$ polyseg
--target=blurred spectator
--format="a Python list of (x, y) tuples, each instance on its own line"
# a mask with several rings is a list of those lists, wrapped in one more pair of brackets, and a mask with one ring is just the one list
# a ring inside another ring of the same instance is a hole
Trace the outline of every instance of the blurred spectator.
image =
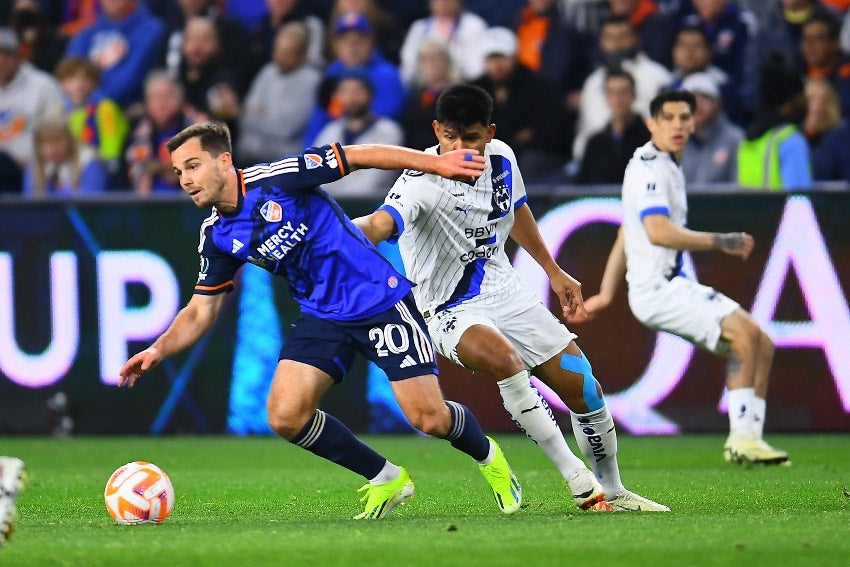
[(226, 65), (231, 68), (237, 68), (242, 67), (242, 79), (247, 83), (250, 79), (248, 66), (244, 65), (245, 52), (245, 46), (248, 42), (248, 36), (246, 28), (237, 20), (224, 13), (221, 7), (221, 0), (178, 0), (174, 3), (168, 2), (171, 7), (167, 15), (163, 49), (160, 61), (173, 75), (178, 73), (182, 59), (183, 33), (186, 22), (193, 17), (205, 17), (211, 20), (216, 26), (222, 42), (222, 56)]
[(195, 112), (185, 104), (183, 86), (165, 70), (155, 70), (149, 74), (145, 82), (144, 115), (133, 124), (124, 157), (129, 182), (134, 191), (142, 196), (161, 191), (180, 191), (177, 177), (173, 174), (170, 154), (165, 145), (168, 140), (182, 129), (194, 123), (208, 120), (207, 116)]
[(420, 150), (435, 145), (436, 139), (432, 126), (435, 115), (436, 100), (445, 89), (459, 81), (459, 73), (453, 64), (447, 48), (444, 44), (434, 41), (426, 41), (420, 45), (417, 69), (413, 79), (412, 89), (409, 94), (404, 111), (401, 116), (401, 123), (405, 136), (405, 145)]
[(65, 110), (70, 128), (76, 139), (86, 146), (93, 148), (109, 172), (113, 174), (118, 172), (125, 141), (129, 131), (129, 123), (121, 108), (113, 101), (105, 97), (98, 89), (100, 77), (100, 69), (88, 59), (72, 56), (62, 60), (57, 67), (56, 73), (65, 96)]
[(850, 115), (850, 57), (841, 52), (839, 40), (839, 21), (830, 15), (823, 14), (813, 16), (802, 26), (801, 49), (806, 66), (806, 73), (809, 78), (826, 78), (836, 90), (843, 115)]
[(61, 16), (60, 26), (59, 30), (61, 35), (65, 37), (72, 37), (76, 35), (85, 28), (90, 26), (96, 21), (99, 14), (99, 0), (73, 0), (64, 3), (64, 9)]
[(758, 32), (751, 37), (752, 49), (747, 61), (748, 74), (757, 79), (761, 64), (774, 52), (781, 52), (789, 64), (802, 70), (805, 66), (802, 56), (801, 49), (802, 25), (815, 15), (832, 14), (837, 15), (834, 11), (817, 0), (772, 0), (768, 2), (761, 0), (751, 0), (749, 4), (753, 10), (757, 10)]
[(36, 68), (21, 57), (19, 39), (11, 28), (0, 28), (0, 174), (0, 190), (9, 191), (20, 191), (23, 168), (33, 159), (33, 133), (40, 122), (45, 119), (60, 116), (62, 112), (62, 93), (58, 82), (50, 75)]
[(712, 62), (726, 72), (734, 84), (743, 84), (745, 78), (745, 63), (750, 33), (747, 22), (753, 20), (744, 15), (734, 0), (691, 0), (695, 13), (685, 18), (683, 22), (683, 26), (696, 26), (702, 28), (708, 37), (712, 47)]
[[(316, 146), (340, 142), (344, 145), (361, 144), (381, 144), (400, 145), (403, 140), (403, 134), (400, 126), (393, 120), (376, 115), (370, 110), (373, 88), (367, 75), (354, 71), (342, 75), (337, 84), (335, 97), (339, 100), (342, 112), (341, 117), (327, 124), (318, 135), (315, 142)], [(336, 198), (374, 196), (383, 196), (393, 184), (400, 172), (390, 170), (362, 169), (328, 185), (329, 192)]]
[(601, 51), (604, 55), (605, 63), (588, 76), (582, 88), (580, 108), (576, 137), (573, 146), (573, 158), (582, 159), (587, 141), (592, 133), (601, 130), (611, 117), (610, 110), (604, 102), (604, 79), (607, 69), (621, 69), (630, 73), (636, 82), (636, 97), (633, 109), (642, 116), (647, 116), (649, 109), (649, 102), (661, 88), (669, 84), (671, 79), (670, 72), (662, 65), (652, 60), (638, 48), (638, 38), (628, 19), (621, 18), (612, 18), (603, 24), (599, 41)]
[(493, 121), (497, 126), (497, 137), (510, 145), (516, 154), (518, 164), (528, 180), (562, 165), (569, 159), (569, 140), (565, 132), (563, 116), (557, 91), (553, 85), (543, 77), (517, 62), (517, 42), (515, 34), (509, 28), (489, 28), (479, 40), (485, 59), (485, 75), (472, 83), (487, 91), (494, 99)]
[(809, 189), (812, 184), (811, 162), (808, 144), (799, 126), (806, 114), (806, 102), (803, 82), (798, 70), (790, 66), (780, 53), (773, 55), (763, 64), (760, 75), (760, 106), (755, 118), (747, 129), (738, 151), (738, 182), (741, 187), (772, 190), (795, 189)]
[(144, 4), (136, 0), (100, 0), (102, 11), (94, 23), (80, 31), (69, 43), (66, 54), (90, 58), (102, 71), (101, 86), (105, 96), (115, 101), (125, 109), (141, 100), (144, 76), (155, 66), (164, 31), (163, 23), (148, 12)]
[(464, 0), (464, 5), (467, 10), (478, 15), (483, 18), (489, 27), (513, 27), (516, 23), (519, 14), (526, 4), (526, 0)]
[(325, 71), (320, 89), (317, 107), (313, 110), (305, 134), (305, 145), (311, 145), (319, 131), (331, 120), (339, 117), (341, 113), (338, 101), (334, 99), (333, 94), (338, 77), (351, 70), (365, 72), (369, 77), (371, 84), (376, 86), (372, 102), (372, 111), (377, 115), (397, 119), (403, 109), (406, 96), (406, 92), (397, 68), (386, 60), (375, 47), (375, 40), (372, 25), (364, 15), (359, 13), (346, 13), (335, 20), (333, 46), (336, 58)]
[(399, 61), (401, 47), (407, 27), (399, 24), (392, 15), (379, 5), (376, 0), (335, 0), (332, 9), (329, 21), (335, 21), (340, 16), (346, 13), (353, 12), (362, 13), (369, 21), (375, 31), (376, 44), (378, 48), (385, 57), (397, 65)]
[(682, 82), (690, 75), (696, 73), (704, 73), (709, 75), (715, 83), (719, 86), (724, 109), (727, 116), (738, 125), (742, 125), (747, 122), (748, 114), (743, 107), (740, 93), (736, 84), (731, 81), (727, 73), (712, 63), (712, 56), (711, 43), (701, 27), (684, 27), (678, 31), (673, 50), (674, 69), (670, 88), (681, 88)]
[(620, 70), (608, 70), (605, 77), (604, 86), (605, 101), (610, 110), (611, 119), (603, 130), (590, 137), (581, 164), (577, 179), (579, 184), (621, 184), (626, 167), (635, 150), (650, 140), (650, 134), (641, 116), (635, 113), (632, 108), (636, 95), (634, 78), (627, 72)]
[(415, 71), (417, 54), (421, 43), (427, 39), (435, 40), (447, 45), (454, 64), (460, 70), (462, 80), (468, 81), (480, 77), (484, 70), (484, 55), (481, 50), (481, 41), (482, 35), (488, 27), (487, 23), (479, 16), (464, 9), (463, 0), (429, 0), (430, 16), (416, 21), (410, 26), (401, 49), (401, 74), (405, 83), (410, 84)]
[(324, 66), (325, 32), (325, 26), (322, 20), (315, 16), (308, 14), (306, 1), (298, 0), (265, 0), (267, 12), (250, 31), (250, 36), (248, 48), (250, 72), (251, 77), (255, 76), (259, 69), (271, 60), (276, 33), (285, 24), (297, 21), (304, 23), (309, 31), (308, 37), (307, 60), (309, 64), (320, 68)]
[(303, 147), (302, 141), (309, 114), (315, 104), (317, 87), (321, 79), (321, 72), (306, 63), (309, 30), (303, 22), (291, 22), (281, 27), (277, 34), (271, 61), (263, 67), (254, 81), (245, 99), (240, 119), (240, 134), (236, 153), (241, 163), (257, 163), (274, 161), (284, 155), (298, 153)]
[(582, 52), (581, 39), (577, 31), (567, 22), (559, 8), (557, 0), (528, 0), (528, 5), (522, 10), (517, 28), (518, 48), (517, 58), (520, 63), (550, 80), (559, 90), (566, 108), (577, 109), (582, 85), (590, 70), (587, 59)]
[(689, 185), (702, 185), (718, 183), (734, 183), (737, 178), (737, 150), (744, 133), (742, 129), (729, 121), (724, 112), (721, 92), (713, 76), (706, 73), (695, 73), (687, 76), (680, 87), (695, 94), (696, 104), (694, 119), (695, 129), (682, 153), (681, 164), (685, 178)]
[(59, 34), (56, 26), (50, 21), (37, 0), (15, 0), (10, 19), (10, 25), (16, 32), (21, 43), (21, 56), (36, 67), (51, 74), (65, 51), (66, 39)]
[(235, 71), (226, 65), (221, 56), (221, 45), (217, 27), (213, 21), (205, 17), (192, 17), (187, 21), (183, 34), (183, 57), (178, 75), (185, 89), (186, 101), (197, 111), (224, 122), (230, 127), (234, 142), (239, 136), (236, 120), (239, 112), (241, 95), (244, 91)]
[(107, 173), (93, 148), (79, 144), (63, 118), (53, 118), (44, 121), (36, 128), (33, 139), (34, 145), (33, 152), (35, 157), (27, 166), (24, 174), (23, 195), (38, 198), (79, 195), (85, 193), (98, 193), (106, 190)]
[(807, 104), (807, 111), (803, 126), (803, 131), (812, 150), (818, 147), (826, 134), (837, 126), (841, 120), (841, 109), (836, 91), (826, 79), (818, 78), (806, 80), (805, 93)]
[(838, 126), (825, 134), (821, 142), (815, 149), (812, 156), (813, 171), (815, 179), (819, 181), (843, 180), (850, 185), (850, 122), (845, 119), (840, 122)]

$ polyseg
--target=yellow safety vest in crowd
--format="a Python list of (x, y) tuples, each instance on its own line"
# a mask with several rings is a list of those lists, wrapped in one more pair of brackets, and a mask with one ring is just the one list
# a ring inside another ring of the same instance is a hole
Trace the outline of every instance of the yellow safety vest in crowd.
[(742, 188), (759, 189), (766, 189), (774, 191), (783, 189), (779, 160), (779, 146), (791, 135), (798, 130), (797, 126), (791, 124), (771, 129), (760, 137), (752, 140), (744, 139), (740, 142), (738, 149), (738, 168), (737, 181)]

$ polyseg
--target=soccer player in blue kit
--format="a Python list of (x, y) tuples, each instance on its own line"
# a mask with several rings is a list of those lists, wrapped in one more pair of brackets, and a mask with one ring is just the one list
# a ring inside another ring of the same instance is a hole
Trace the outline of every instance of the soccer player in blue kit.
[(468, 150), (439, 156), (399, 147), (382, 145), (341, 146), (337, 144), (312, 148), (272, 163), (237, 169), (233, 166), (230, 133), (225, 125), (213, 122), (189, 126), (166, 143), (180, 184), (198, 207), (214, 207), (200, 230), (200, 272), (192, 298), (151, 346), (130, 358), (121, 369), (119, 385), (133, 386), (138, 377), (166, 358), (194, 344), (214, 324), (239, 268), (248, 261), (288, 280), (291, 297), (301, 305), (301, 313), (281, 351), (267, 401), (270, 428), (288, 441), (365, 477), (365, 509), (355, 519), (380, 519), (415, 493), (411, 475), (357, 439), (343, 423), (317, 407), (329, 387), (343, 379), (357, 351), (382, 368), (389, 378), (396, 398), (412, 425), (424, 433), (449, 440), (454, 447), (474, 458), (491, 487), (498, 506), (504, 513), (516, 513), (521, 503), (522, 491), (499, 446), (484, 434), (472, 413), (460, 403), (444, 400), (436, 378), (437, 368), (427, 328), (411, 296), (412, 284), (384, 259), (319, 184), (334, 182), (355, 168), (415, 169), (453, 178), (476, 178), (484, 168), (483, 158)]

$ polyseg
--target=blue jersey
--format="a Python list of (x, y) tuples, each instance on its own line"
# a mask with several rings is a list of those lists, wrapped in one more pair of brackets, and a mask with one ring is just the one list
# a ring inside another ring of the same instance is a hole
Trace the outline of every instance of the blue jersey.
[(194, 293), (211, 295), (232, 290), (234, 274), (246, 261), (287, 279), (291, 296), (300, 304), (303, 313), (341, 321), (353, 321), (369, 317), (390, 309), (410, 291), (413, 284), (393, 268), (342, 211), (338, 205), (319, 185), (337, 180), (349, 172), (341, 146), (334, 144), (317, 148), (308, 148), (303, 155), (288, 156), (273, 163), (256, 165), (237, 172), (240, 189), (236, 211), (226, 214), (213, 208), (212, 213), (202, 224), (198, 251), (201, 255), (200, 271)]

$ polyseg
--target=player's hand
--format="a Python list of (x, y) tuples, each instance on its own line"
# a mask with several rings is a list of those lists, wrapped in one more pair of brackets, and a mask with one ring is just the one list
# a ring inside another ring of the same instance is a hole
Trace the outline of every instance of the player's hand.
[(587, 315), (584, 304), (581, 291), (581, 283), (577, 280), (562, 270), (549, 275), (550, 279), (550, 284), (553, 290), (558, 296), (561, 304), (563, 317), (568, 321), (580, 322), (586, 319)]
[(754, 238), (746, 232), (735, 232), (733, 233), (716, 233), (712, 236), (715, 249), (727, 254), (740, 257), (744, 260), (746, 260), (754, 248)]
[[(598, 314), (609, 306), (611, 302), (611, 299), (599, 294), (587, 298), (583, 303), (587, 313), (587, 317), (585, 321), (593, 320)], [(579, 323), (583, 321), (575, 321)]]
[(123, 366), (119, 373), (119, 379), (118, 383), (119, 387), (124, 386), (132, 387), (141, 374), (155, 367), (162, 360), (162, 356), (157, 348), (152, 346), (145, 350), (138, 353), (129, 359)]
[(479, 155), (478, 151), (473, 149), (458, 149), (440, 155), (437, 162), (436, 173), (443, 177), (459, 180), (475, 180), (482, 174), (485, 168), (485, 161), (483, 156)]

